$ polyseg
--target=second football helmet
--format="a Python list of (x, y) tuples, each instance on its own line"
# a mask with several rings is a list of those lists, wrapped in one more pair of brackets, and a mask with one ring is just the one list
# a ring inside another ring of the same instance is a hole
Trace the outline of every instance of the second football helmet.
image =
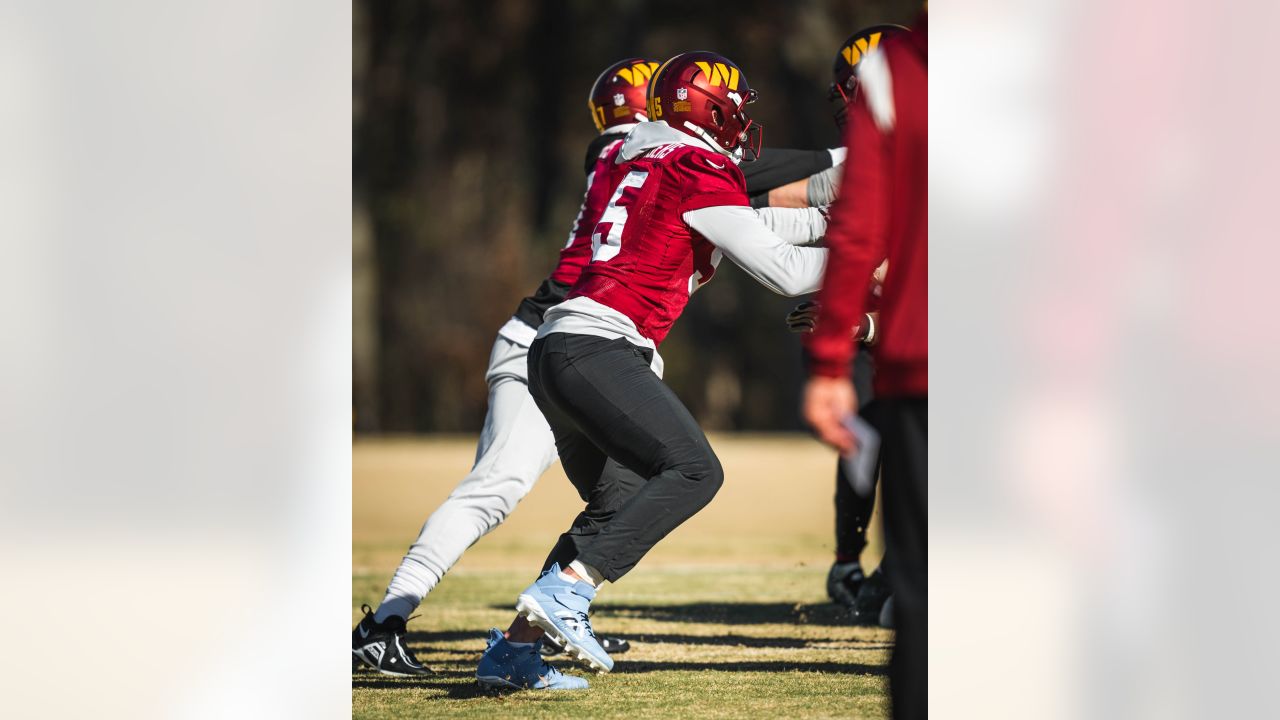
[(628, 58), (615, 63), (603, 71), (593, 84), (589, 97), (589, 108), (598, 130), (604, 132), (611, 127), (647, 120), (647, 90), (651, 77), (658, 66), (659, 62), (640, 58)]

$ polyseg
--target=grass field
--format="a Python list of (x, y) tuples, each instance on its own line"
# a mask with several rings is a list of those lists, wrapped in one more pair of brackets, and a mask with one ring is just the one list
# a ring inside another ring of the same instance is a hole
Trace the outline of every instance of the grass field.
[[(488, 628), (510, 623), (515, 595), (534, 577), (547, 550), (581, 505), (557, 464), (504, 525), (477, 543), (425, 602), (410, 625), (409, 644), (439, 675), (421, 679), (399, 679), (363, 670), (353, 671), (353, 718), (464, 717), (810, 717), (883, 717), (886, 707), (886, 671), (893, 633), (884, 630), (852, 627), (826, 599), (822, 583), (832, 554), (833, 456), (808, 438), (784, 436), (719, 436), (711, 439), (725, 466), (726, 484), (710, 506), (667, 538), (627, 577), (602, 589), (592, 617), (598, 632), (629, 638), (633, 645), (609, 675), (597, 675), (561, 659), (562, 670), (588, 677), (593, 687), (585, 692), (490, 694), (475, 687), (473, 675)], [(468, 470), (474, 454), (473, 438), (359, 440), (353, 451), (353, 624), (358, 620), (360, 603), (376, 605), (395, 566), (425, 518)], [(880, 548), (873, 542), (863, 563), (876, 563)]]

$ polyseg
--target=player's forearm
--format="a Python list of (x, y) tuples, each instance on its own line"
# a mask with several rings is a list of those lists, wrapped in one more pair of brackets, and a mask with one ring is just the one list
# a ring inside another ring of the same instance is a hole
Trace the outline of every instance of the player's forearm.
[[(752, 166), (759, 166), (760, 162), (745, 164), (742, 168), (747, 177), (753, 207), (777, 207), (786, 208), (823, 207), (831, 204), (837, 196), (843, 164), (847, 153), (846, 149), (842, 147), (827, 150), (825, 154), (826, 160), (822, 165), (812, 164), (813, 172), (790, 179), (785, 183), (777, 182), (778, 178), (787, 176), (774, 172), (754, 174), (756, 189), (751, 189), (753, 179)], [(797, 151), (784, 151), (771, 150), (770, 153), (792, 153)], [(767, 176), (773, 184), (762, 182)]]
[(767, 194), (767, 207), (782, 208), (802, 208), (809, 207), (807, 192), (809, 179), (801, 179), (773, 189), (769, 190)]
[(683, 217), (690, 226), (714, 244), (731, 260), (759, 282), (778, 294), (793, 296), (813, 292), (820, 288), (826, 265), (827, 250), (818, 248), (795, 247), (786, 243), (767, 227), (756, 212), (749, 208), (720, 206), (686, 212)]
[(747, 194), (753, 195), (780, 187), (796, 181), (802, 181), (812, 175), (832, 166), (837, 154), (830, 151), (818, 150), (800, 150), (770, 147), (766, 149), (758, 160), (742, 163), (739, 167), (745, 177)]

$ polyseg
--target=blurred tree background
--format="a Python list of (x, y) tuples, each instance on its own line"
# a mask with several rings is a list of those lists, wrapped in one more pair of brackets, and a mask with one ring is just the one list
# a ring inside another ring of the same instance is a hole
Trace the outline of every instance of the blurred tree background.
[[(850, 1), (825, 0), (708, 2), (659, 0), (358, 0), (354, 6), (353, 112), (353, 398), (357, 432), (476, 432), (488, 403), (484, 375), (495, 332), (550, 271), (578, 210), (585, 184), (581, 159), (595, 131), (585, 103), (590, 84), (605, 66), (628, 55), (646, 56), (660, 61), (685, 50), (716, 50), (736, 62), (761, 97), (750, 112), (765, 128), (765, 147), (821, 148), (839, 142), (826, 99), (831, 63), (843, 39), (858, 28), (885, 21), (909, 25), (921, 4), (918, 0)], [(797, 411), (801, 382), (800, 343), (782, 321), (796, 301), (775, 296), (725, 260), (713, 282), (696, 294), (660, 350), (666, 361), (665, 379), (709, 430), (787, 430), (801, 427)]]

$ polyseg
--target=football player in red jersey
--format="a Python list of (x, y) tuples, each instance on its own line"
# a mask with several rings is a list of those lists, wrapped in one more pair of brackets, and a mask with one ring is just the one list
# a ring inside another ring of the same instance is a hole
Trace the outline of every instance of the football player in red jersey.
[[(476, 673), (481, 684), (503, 688), (540, 687), (522, 675), (530, 645), (547, 633), (595, 670), (609, 671), (614, 663), (591, 629), (589, 605), (602, 581), (622, 578), (661, 539), (707, 504), (724, 481), (721, 465), (693, 416), (661, 379), (662, 362), (657, 349), (695, 290), (711, 279), (721, 258), (726, 256), (767, 287), (786, 296), (816, 291), (826, 262), (826, 250), (793, 246), (771, 231), (749, 205), (739, 161), (759, 154), (761, 131), (745, 110), (757, 97), (736, 65), (713, 52), (690, 52), (669, 59), (657, 71), (649, 87), (649, 122), (635, 128), (623, 144), (617, 166), (623, 175), (592, 234), (593, 256), (564, 302), (548, 310), (529, 353), (529, 390), (552, 427), (563, 467), (586, 505), (570, 532), (571, 562), (556, 562), (517, 598), (518, 616), (505, 638), (496, 629)], [(643, 482), (631, 488), (608, 468), (618, 462), (639, 475)]]
[[(499, 330), (486, 375), (489, 391), (489, 405), (473, 468), (440, 507), (429, 517), (394, 575), (376, 613), (368, 610), (352, 633), (352, 656), (388, 675), (413, 675), (429, 673), (403, 641), (407, 618), (471, 544), (503, 522), (557, 456), (551, 429), (528, 393), (526, 354), (547, 309), (563, 300), (592, 253), (592, 233), (618, 180), (615, 160), (627, 133), (647, 118), (647, 85), (659, 63), (641, 58), (627, 58), (611, 65), (595, 80), (587, 104), (600, 135), (589, 144), (586, 157), (587, 188), (582, 206), (552, 274), (532, 294), (521, 301), (513, 317)], [(627, 642), (605, 637), (604, 644), (612, 652), (626, 652)], [(624, 475), (625, 470), (613, 466), (611, 470)]]

